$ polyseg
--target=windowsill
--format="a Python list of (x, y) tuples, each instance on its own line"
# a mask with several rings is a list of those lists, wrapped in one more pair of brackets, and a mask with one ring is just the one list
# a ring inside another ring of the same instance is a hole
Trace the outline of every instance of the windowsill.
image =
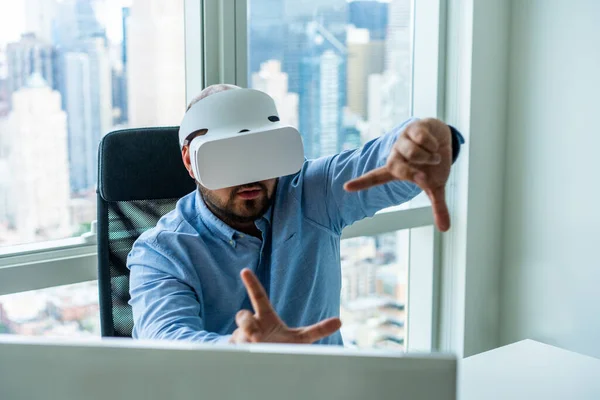
[(41, 253), (51, 251), (65, 250), (87, 245), (95, 245), (96, 241), (94, 234), (89, 236), (85, 236), (75, 237), (57, 240), (23, 244), (0, 247), (0, 258)]

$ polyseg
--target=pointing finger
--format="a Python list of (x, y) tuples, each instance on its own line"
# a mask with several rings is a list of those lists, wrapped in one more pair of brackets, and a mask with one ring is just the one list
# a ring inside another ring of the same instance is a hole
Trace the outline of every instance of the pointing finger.
[(276, 314), (269, 300), (265, 290), (254, 273), (248, 269), (246, 267), (241, 273), (242, 280), (247, 290), (250, 300), (255, 312), (260, 318), (270, 314)]
[(370, 171), (363, 175), (359, 177), (349, 181), (344, 185), (345, 190), (352, 192), (364, 190), (379, 185), (387, 183), (395, 179), (389, 172), (386, 167), (380, 167), (380, 168)]

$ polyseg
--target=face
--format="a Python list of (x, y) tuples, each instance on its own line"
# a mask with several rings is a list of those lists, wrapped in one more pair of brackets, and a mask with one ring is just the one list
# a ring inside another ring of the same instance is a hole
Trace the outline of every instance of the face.
[[(199, 190), (205, 202), (210, 210), (218, 217), (226, 223), (250, 223), (261, 217), (268, 209), (272, 203), (277, 179), (270, 179), (262, 181), (239, 186), (215, 190), (210, 190), (198, 184)], [(191, 163), (189, 151), (189, 146), (185, 145), (182, 150), (182, 158), (190, 176), (195, 179)]]
[(199, 189), (202, 196), (209, 209), (218, 217), (226, 222), (237, 223), (250, 223), (263, 216), (271, 205), (274, 195), (277, 179), (272, 179), (249, 184), (216, 190), (209, 190), (199, 185)]

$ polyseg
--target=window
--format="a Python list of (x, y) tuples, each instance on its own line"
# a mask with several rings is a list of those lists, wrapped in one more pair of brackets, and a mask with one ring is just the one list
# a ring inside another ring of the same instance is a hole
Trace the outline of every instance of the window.
[(5, 333), (32, 336), (100, 336), (100, 329), (98, 299), (98, 287), (96, 281), (75, 284), (0, 296), (0, 333)]
[[(0, 330), (24, 329), (29, 317), (53, 318), (56, 326), (29, 330), (33, 335), (51, 332), (93, 333), (94, 303), (82, 307), (90, 313), (67, 323), (57, 318), (56, 298), (65, 299), (62, 306), (76, 299), (95, 297), (96, 248), (93, 235), (86, 234), (95, 215), (96, 145), (104, 133), (123, 127), (178, 125), (185, 110), (185, 102), (210, 83), (224, 82), (257, 88), (274, 96), (283, 121), (300, 128), (308, 157), (324, 156), (355, 147), (387, 131), (410, 116), (435, 116), (440, 103), (440, 0), (316, 0), (309, 2), (274, 0), (199, 1), (195, 0), (21, 0), (0, 6), (0, 295)], [(342, 316), (346, 341), (362, 347), (408, 347), (421, 350), (431, 348), (435, 334), (436, 269), (440, 241), (432, 227), (431, 210), (422, 202), (412, 202), (346, 228), (342, 243)], [(46, 299), (38, 313), (24, 305), (36, 297)]]
[(408, 274), (408, 229), (369, 237), (358, 237), (341, 241), (342, 267), (342, 289), (341, 304), (342, 334), (346, 345), (361, 347), (389, 347), (404, 348), (405, 334), (404, 326), (406, 322)]
[(342, 150), (355, 148), (391, 129), (411, 115), (412, 49), (412, 0), (368, 1), (325, 0), (306, 2), (287, 2), (280, 0), (248, 0), (248, 81), (250, 86), (268, 93), (276, 100), (282, 121), (298, 127), (303, 137), (306, 157), (313, 158), (334, 154)]
[(0, 13), (3, 19), (0, 30), (0, 247), (78, 236), (89, 231), (96, 214), (97, 148), (101, 137), (112, 130), (127, 127), (169, 125), (179, 124), (185, 108), (184, 1), (138, 0), (96, 1), (92, 0), (18, 0), (0, 5)]
[[(248, 60), (247, 67), (249, 87), (267, 92), (275, 99), (282, 121), (298, 128), (302, 136), (307, 158), (316, 158), (355, 148), (389, 131), (413, 115), (413, 33), (414, 13), (412, 0), (361, 1), (325, 0), (306, 2), (288, 2), (280, 0), (248, 0), (247, 21)], [(360, 347), (405, 346), (404, 321), (406, 317), (409, 241), (408, 230), (376, 236), (355, 238), (342, 242), (342, 315), (345, 341)], [(400, 210), (428, 205), (428, 199), (422, 195), (408, 203), (394, 208)]]
[[(267, 92), (275, 99), (282, 121), (298, 128), (302, 136), (307, 158), (316, 158), (355, 148), (389, 131), (413, 115), (412, 87), (413, 83), (413, 0), (360, 1), (328, 0), (305, 2), (286, 2), (282, 0), (248, 0), (248, 83), (250, 87)], [(431, 202), (422, 194), (396, 209), (427, 206)]]

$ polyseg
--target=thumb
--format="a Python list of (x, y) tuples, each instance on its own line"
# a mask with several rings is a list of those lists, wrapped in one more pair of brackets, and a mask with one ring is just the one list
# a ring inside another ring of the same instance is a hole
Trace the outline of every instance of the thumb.
[(445, 197), (445, 186), (443, 185), (439, 187), (431, 190), (426, 190), (426, 194), (427, 194), (431, 201), (435, 224), (441, 232), (445, 232), (449, 230), (450, 226), (450, 216)]

